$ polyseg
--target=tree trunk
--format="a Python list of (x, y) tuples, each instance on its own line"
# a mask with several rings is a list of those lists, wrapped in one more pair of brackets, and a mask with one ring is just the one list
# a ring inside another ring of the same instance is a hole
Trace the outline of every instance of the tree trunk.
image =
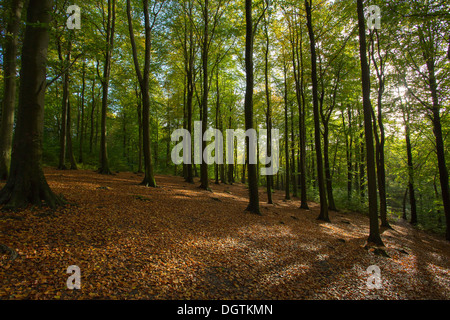
[[(272, 139), (271, 133), (272, 125), (272, 118), (271, 103), (269, 85), (269, 46), (268, 21), (266, 21), (265, 31), (266, 43), (264, 53), (265, 65), (264, 74), (266, 102), (267, 106), (266, 111), (267, 140), (266, 156), (271, 158), (271, 147), (272, 143), (271, 139)], [(273, 204), (272, 193), (273, 175), (266, 175), (266, 187), (268, 200), (268, 204)], [(270, 167), (269, 163), (265, 166)]]
[[(219, 65), (217, 65), (216, 74), (216, 110), (215, 127), (219, 129), (220, 131), (219, 124), (220, 104), (220, 99), (219, 80)], [(216, 161), (215, 164), (215, 184), (219, 184), (219, 165)], [(219, 148), (215, 148), (215, 153), (219, 152)]]
[[(204, 3), (203, 13), (204, 23), (203, 41), (202, 48), (202, 68), (203, 78), (202, 105), (202, 138), (207, 130), (208, 122), (208, 93), (209, 89), (208, 82), (208, 48), (209, 36), (208, 32), (209, 18), (209, 10), (208, 6), (209, 0), (205, 0)], [(200, 168), (200, 173), (201, 183), (200, 188), (207, 190), (209, 190), (208, 166), (202, 157)], [(202, 153), (206, 146), (206, 141), (202, 140), (201, 147)]]
[(137, 101), (137, 105), (138, 125), (138, 173), (143, 173), (142, 166), (142, 149), (143, 141), (142, 135), (143, 137), (142, 126), (142, 105), (141, 103), (142, 99), (142, 95), (140, 91), (136, 86), (135, 92), (136, 92)]
[(377, 200), (376, 171), (375, 168), (373, 139), (372, 122), (372, 108), (370, 98), (370, 72), (367, 60), (365, 25), (363, 2), (362, 0), (357, 0), (358, 23), (359, 29), (360, 57), (363, 100), (364, 118), (364, 128), (366, 147), (366, 157), (368, 184), (369, 207), (370, 233), (368, 239), (368, 243), (383, 246), (379, 231), (378, 219)]
[(111, 57), (114, 41), (115, 19), (115, 8), (116, 0), (108, 0), (108, 11), (106, 33), (106, 40), (108, 47), (106, 51), (103, 74), (102, 85), (102, 98), (101, 121), (100, 153), (100, 164), (99, 173), (104, 174), (112, 174), (109, 167), (108, 154), (107, 156), (106, 126), (108, 103), (108, 94), (109, 84), (111, 65)]
[(442, 197), (446, 221), (446, 240), (450, 241), (450, 198), (449, 181), (448, 172), (445, 159), (445, 151), (442, 130), (440, 115), (440, 107), (437, 94), (437, 88), (436, 79), (434, 73), (434, 62), (427, 61), (427, 65), (429, 74), (430, 84), (429, 84), (432, 95), (433, 105), (432, 113), (433, 131), (435, 136), (437, 157)]
[(95, 98), (95, 76), (92, 81), (92, 101), (90, 119), (91, 124), (90, 129), (89, 147), (89, 151), (92, 155), (93, 147), (93, 141), (95, 129), (94, 122), (94, 114), (96, 101)]
[(70, 163), (70, 169), (73, 170), (77, 170), (77, 165), (75, 160), (73, 151), (72, 134), (72, 126), (71, 111), (70, 100), (68, 100), (67, 109), (67, 133), (66, 137), (67, 141), (67, 150)]
[(284, 86), (284, 116), (285, 138), (285, 162), (286, 166), (285, 171), (285, 200), (290, 200), (290, 172), (289, 149), (289, 144), (288, 139), (289, 141), (288, 128), (288, 102), (287, 69), (285, 60), (283, 64)]
[(300, 185), (301, 190), (300, 191), (301, 209), (309, 209), (307, 201), (306, 171), (306, 146), (305, 113), (305, 104), (304, 83), (303, 53), (303, 30), (301, 25), (299, 26), (300, 32), (300, 38), (295, 38), (296, 41), (292, 41), (293, 52), (292, 56), (296, 95), (299, 112), (299, 144), (300, 150), (299, 163)]
[[(373, 34), (371, 31), (371, 57), (376, 70), (378, 82), (377, 101), (377, 117), (373, 116), (374, 129), (376, 146), (377, 176), (379, 194), (380, 204), (380, 212), (381, 226), (384, 227), (391, 228), (387, 219), (387, 207), (385, 163), (384, 147), (385, 143), (385, 133), (382, 115), (382, 96), (384, 92), (385, 85), (384, 70), (384, 62), (381, 56), (378, 31), (376, 29), (375, 32), (377, 37), (379, 64), (376, 61), (375, 54)], [(378, 137), (376, 122), (378, 122), (380, 133)]]
[[(67, 144), (66, 146), (67, 140), (67, 113), (69, 101), (69, 72), (70, 71), (66, 70), (63, 76), (63, 88), (62, 111), (61, 123), (60, 140), (60, 147), (59, 162), (58, 169), (65, 170), (66, 168), (65, 162), (66, 160)], [(59, 55), (60, 61), (63, 62), (63, 68), (67, 67), (70, 63), (71, 55), (71, 42), (69, 39), (67, 55), (65, 61), (63, 61), (60, 47), (60, 43), (58, 43)]]
[(80, 127), (81, 127), (79, 139), (79, 161), (77, 162), (82, 163), (83, 161), (83, 149), (84, 133), (84, 129), (85, 125), (84, 122), (85, 115), (84, 117), (85, 110), (84, 110), (85, 90), (85, 61), (83, 61), (82, 79), (82, 83), (81, 104), (81, 120)]
[(0, 204), (4, 205), (3, 209), (13, 209), (25, 207), (29, 204), (41, 206), (43, 201), (51, 208), (64, 204), (64, 200), (53, 193), (48, 185), (42, 169), (42, 151), (44, 120), (44, 101), (46, 81), (46, 73), (47, 51), (49, 40), (49, 31), (53, 0), (30, 0), (27, 12), (27, 20), (21, 56), (22, 60), (21, 64), (19, 100), (16, 127), (13, 143), (13, 148), (10, 175), (5, 186), (0, 192)]
[(324, 126), (324, 134), (323, 132), (324, 140), (324, 162), (325, 174), (326, 186), (328, 201), (328, 206), (329, 210), (336, 211), (338, 211), (337, 210), (334, 199), (333, 192), (332, 181), (331, 170), (329, 160), (329, 135), (328, 120)]
[(4, 89), (3, 100), (3, 107), (0, 120), (0, 180), (4, 180), (8, 178), (11, 159), (11, 153), (13, 134), (15, 105), (16, 87), (16, 61), (18, 42), (18, 37), (20, 26), (23, 4), (23, 0), (8, 0), (9, 12), (9, 16), (7, 22), (5, 42), (3, 52)]
[[(192, 135), (192, 121), (193, 105), (194, 85), (195, 85), (193, 77), (194, 77), (194, 48), (193, 29), (190, 24), (189, 31), (189, 48), (187, 51), (187, 64), (186, 68), (187, 82), (187, 128), (188, 132)], [(186, 182), (190, 183), (194, 183), (193, 177), (193, 173), (192, 160), (191, 163), (187, 164), (187, 173)], [(189, 16), (192, 17), (192, 4), (189, 0)], [(192, 149), (191, 152), (191, 160), (192, 158)]]
[(307, 14), (307, 22), (310, 41), (311, 61), (311, 72), (313, 92), (313, 108), (314, 118), (315, 138), (316, 160), (320, 201), (320, 213), (318, 217), (318, 220), (329, 221), (328, 210), (328, 204), (326, 194), (324, 178), (321, 144), (320, 121), (318, 98), (318, 89), (316, 59), (315, 41), (312, 23), (311, 8), (312, 1), (305, 0), (305, 6)]
[[(253, 38), (254, 34), (253, 31), (252, 8), (252, 0), (245, 0), (246, 37), (245, 40), (245, 59), (246, 81), (246, 87), (244, 104), (245, 116), (245, 126), (246, 130), (253, 129), (253, 92), (254, 86), (253, 53)], [(257, 165), (249, 163), (250, 156), (250, 152), (255, 152), (255, 150), (250, 150), (249, 146), (250, 146), (248, 139), (246, 139), (247, 149), (247, 157), (249, 196), (249, 203), (246, 210), (252, 213), (260, 214), (257, 172)]]
[(414, 173), (412, 153), (412, 148), (410, 138), (409, 115), (409, 111), (407, 115), (407, 120), (405, 123), (405, 136), (407, 151), (408, 174), (408, 185), (410, 201), (411, 211), (411, 217), (410, 224), (417, 224), (417, 214), (416, 201), (414, 187)]
[(291, 146), (290, 145), (291, 151), (291, 156), (292, 164), (291, 168), (292, 176), (293, 196), (294, 197), (298, 197), (297, 184), (296, 164), (295, 151), (295, 145), (294, 124), (294, 118), (293, 109), (292, 105), (290, 109), (291, 127), (291, 142), (290, 140)]
[(149, 119), (150, 115), (149, 77), (150, 67), (151, 41), (151, 36), (152, 28), (150, 25), (148, 7), (148, 0), (143, 0), (145, 31), (145, 55), (143, 73), (142, 75), (138, 59), (137, 51), (132, 24), (130, 0), (127, 0), (127, 12), (129, 32), (132, 48), (134, 64), (142, 95), (142, 119), (143, 141), (144, 167), (145, 174), (141, 185), (153, 187), (156, 187), (156, 182), (154, 177), (151, 150), (151, 143)]

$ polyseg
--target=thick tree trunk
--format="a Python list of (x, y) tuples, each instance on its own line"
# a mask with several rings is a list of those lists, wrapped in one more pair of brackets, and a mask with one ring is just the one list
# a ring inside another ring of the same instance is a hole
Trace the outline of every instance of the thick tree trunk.
[(46, 82), (46, 73), (47, 51), (49, 40), (48, 30), (51, 17), (53, 0), (30, 0), (27, 12), (27, 21), (22, 51), (22, 61), (21, 65), (19, 101), (15, 135), (13, 142), (13, 148), (10, 174), (5, 186), (0, 192), (0, 204), (4, 205), (3, 209), (15, 209), (25, 207), (29, 204), (41, 206), (44, 201), (49, 207), (53, 208), (64, 203), (63, 199), (53, 193), (47, 183), (42, 168), (42, 152), (44, 117), (44, 101)]
[(313, 110), (314, 118), (315, 138), (316, 160), (320, 201), (320, 213), (318, 217), (318, 220), (329, 221), (328, 210), (328, 203), (327, 199), (324, 179), (323, 164), (321, 145), (320, 118), (319, 110), (317, 73), (316, 60), (315, 38), (312, 24), (311, 9), (311, 5), (312, 1), (305, 0), (305, 5), (307, 16), (308, 31), (310, 40), (311, 62), (311, 72), (313, 92)]
[(4, 89), (3, 100), (3, 108), (1, 113), (0, 126), (0, 180), (5, 180), (8, 176), (10, 167), (12, 142), (13, 137), (14, 117), (16, 89), (16, 61), (18, 42), (18, 35), (20, 26), (21, 16), (23, 5), (23, 0), (8, 0), (9, 14), (7, 22), (5, 42), (3, 52)]
[(433, 132), (435, 136), (437, 157), (442, 197), (446, 221), (446, 240), (450, 240), (450, 200), (449, 179), (445, 156), (445, 149), (444, 145), (440, 115), (440, 107), (437, 94), (437, 86), (434, 71), (434, 62), (427, 61), (427, 65), (429, 74), (430, 84), (429, 84), (432, 95), (433, 105), (432, 112)]
[(359, 29), (360, 57), (363, 100), (364, 118), (364, 128), (366, 147), (366, 156), (368, 185), (369, 207), (370, 233), (368, 239), (368, 243), (383, 246), (379, 231), (378, 219), (377, 200), (376, 171), (374, 157), (375, 156), (374, 152), (372, 124), (372, 108), (370, 98), (370, 72), (367, 60), (365, 25), (363, 2), (362, 0), (357, 0), (358, 23)]
[[(253, 60), (253, 31), (252, 8), (252, 0), (245, 0), (245, 13), (246, 27), (245, 50), (246, 87), (244, 104), (245, 116), (245, 126), (246, 130), (253, 129), (253, 91), (254, 87)], [(254, 164), (248, 163), (248, 175), (249, 197), (249, 203), (246, 210), (252, 213), (260, 214), (257, 172), (257, 166)], [(247, 162), (249, 162), (250, 156), (250, 152), (254, 152), (256, 150), (250, 150), (249, 145), (250, 145), (247, 138)]]

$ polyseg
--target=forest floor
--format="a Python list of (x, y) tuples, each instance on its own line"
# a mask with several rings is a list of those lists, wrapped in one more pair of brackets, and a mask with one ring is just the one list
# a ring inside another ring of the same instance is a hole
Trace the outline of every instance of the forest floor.
[[(310, 202), (310, 210), (299, 210), (299, 199), (284, 201), (284, 191), (275, 191), (273, 205), (266, 204), (266, 195), (262, 187), (260, 193), (262, 216), (245, 212), (248, 190), (244, 184), (216, 185), (211, 181), (212, 192), (199, 189), (197, 179), (195, 184), (185, 183), (181, 177), (157, 175), (158, 188), (148, 188), (138, 185), (143, 176), (128, 172), (105, 176), (87, 170), (69, 171), (44, 169), (48, 182), (55, 193), (64, 195), (71, 204), (53, 211), (43, 208), (32, 208), (16, 212), (0, 212), (0, 243), (13, 249), (18, 255), (12, 262), (8, 251), (0, 252), (0, 299), (450, 299), (450, 243), (441, 238), (415, 229), (401, 220), (391, 222), (394, 230), (383, 230), (382, 237), (388, 257), (364, 248), (368, 234), (368, 218), (360, 213), (330, 212), (331, 223), (317, 221), (318, 205)], [(70, 290), (65, 286), (69, 276), (66, 272), (70, 264), (79, 266), (81, 274), (81, 290)], [(382, 289), (369, 289), (367, 267), (379, 266)]]

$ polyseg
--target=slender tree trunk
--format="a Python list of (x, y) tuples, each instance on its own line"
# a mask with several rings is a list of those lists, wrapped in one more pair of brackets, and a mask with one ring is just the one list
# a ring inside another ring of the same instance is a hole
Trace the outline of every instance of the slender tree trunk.
[[(237, 163), (235, 162), (233, 163), (231, 163), (227, 164), (228, 170), (228, 182), (232, 185), (235, 181), (234, 175), (235, 171), (234, 163)], [(232, 113), (233, 109), (231, 103), (229, 107), (228, 125), (228, 129), (232, 129)], [(235, 153), (234, 151), (233, 149), (233, 153)]]
[(300, 208), (310, 210), (307, 201), (306, 169), (306, 148), (305, 111), (304, 77), (303, 58), (303, 31), (302, 26), (299, 26), (300, 32), (300, 37), (296, 39), (297, 45), (293, 46), (293, 60), (296, 95), (299, 112), (299, 139), (300, 153), (299, 162), (300, 184), (301, 191), (300, 192), (301, 203)]
[(405, 121), (405, 136), (407, 152), (408, 172), (408, 187), (410, 200), (411, 212), (411, 217), (410, 224), (417, 224), (417, 211), (415, 194), (414, 187), (414, 173), (412, 153), (412, 149), (410, 137), (410, 131), (409, 122), (410, 120), (409, 113), (407, 110), (407, 121)]
[(369, 208), (370, 232), (368, 239), (368, 243), (383, 246), (379, 231), (378, 219), (377, 200), (376, 171), (375, 168), (372, 123), (372, 108), (370, 98), (370, 72), (367, 60), (365, 25), (363, 2), (362, 0), (357, 0), (358, 23), (359, 29), (360, 57), (363, 99), (364, 119), (364, 128), (366, 147), (366, 155), (368, 183)]
[(130, 0), (127, 0), (127, 14), (129, 31), (133, 55), (133, 59), (136, 73), (140, 86), (142, 97), (142, 119), (143, 141), (144, 167), (145, 174), (141, 185), (152, 187), (156, 187), (156, 182), (154, 177), (151, 150), (150, 126), (149, 122), (150, 112), (149, 81), (151, 46), (151, 35), (153, 24), (151, 27), (148, 8), (148, 0), (143, 1), (145, 32), (145, 55), (143, 73), (141, 71), (139, 64), (137, 50), (134, 35), (131, 16), (131, 7)]
[(290, 200), (290, 171), (289, 150), (289, 144), (288, 139), (289, 141), (288, 128), (288, 96), (287, 73), (287, 68), (285, 60), (283, 64), (284, 86), (284, 116), (285, 138), (285, 161), (286, 165), (285, 172), (285, 200)]
[[(204, 27), (202, 49), (202, 60), (203, 80), (202, 103), (202, 138), (207, 130), (208, 120), (208, 93), (209, 89), (208, 82), (208, 52), (209, 32), (208, 28), (209, 22), (209, 10), (208, 6), (209, 0), (205, 0), (203, 9)], [(200, 168), (200, 173), (201, 183), (200, 188), (204, 189), (209, 190), (208, 166), (202, 157)], [(206, 147), (206, 141), (202, 140), (202, 152)]]
[(138, 168), (137, 172), (139, 173), (143, 173), (142, 166), (142, 143), (143, 145), (142, 136), (142, 103), (141, 105), (142, 96), (137, 84), (135, 88), (135, 93), (137, 101), (137, 107), (138, 127)]
[(328, 201), (328, 206), (329, 210), (336, 211), (338, 211), (337, 210), (334, 199), (333, 192), (332, 180), (330, 164), (329, 157), (329, 135), (328, 120), (325, 126), (325, 123), (324, 126), (324, 134), (323, 132), (324, 140), (324, 162), (325, 174), (326, 186)]
[(11, 152), (13, 136), (15, 102), (16, 90), (16, 61), (18, 42), (18, 36), (20, 27), (21, 15), (23, 7), (23, 0), (8, 0), (9, 16), (7, 19), (6, 34), (3, 52), (3, 68), (4, 74), (3, 107), (0, 120), (0, 180), (4, 180), (8, 178), (11, 159)]
[[(269, 87), (269, 47), (270, 43), (269, 40), (268, 25), (268, 21), (266, 21), (265, 32), (266, 42), (264, 54), (265, 63), (264, 74), (266, 102), (267, 106), (266, 111), (267, 140), (267, 149), (266, 147), (267, 152), (266, 156), (271, 158), (271, 148), (272, 138), (271, 134), (272, 124), (272, 119), (271, 102), (270, 95), (271, 95)], [(268, 200), (268, 204), (273, 204), (272, 193), (273, 175), (266, 175), (266, 187)]]
[(292, 105), (290, 109), (291, 127), (291, 139), (290, 143), (292, 166), (291, 165), (292, 179), (293, 193), (293, 197), (298, 197), (297, 182), (297, 176), (296, 171), (297, 173), (296, 166), (295, 149), (295, 145), (294, 124), (294, 119), (293, 108)]
[[(185, 51), (187, 51), (187, 64), (186, 68), (187, 84), (187, 129), (190, 134), (192, 134), (192, 121), (193, 103), (194, 87), (195, 85), (193, 77), (194, 77), (194, 49), (193, 28), (189, 23), (189, 48)], [(193, 171), (192, 162), (186, 165), (187, 169), (187, 173), (186, 182), (190, 183), (194, 183), (193, 176)], [(188, 6), (189, 17), (192, 18), (192, 3), (193, 2), (189, 1)], [(191, 151), (191, 160), (192, 158), (192, 149)]]
[(79, 139), (79, 161), (77, 162), (82, 163), (83, 161), (83, 146), (84, 136), (85, 118), (84, 114), (85, 112), (84, 108), (85, 92), (85, 61), (83, 61), (82, 79), (82, 83), (81, 104), (81, 121), (80, 125), (81, 127)]
[[(385, 161), (384, 147), (385, 145), (385, 133), (382, 115), (382, 97), (385, 88), (384, 67), (385, 63), (381, 56), (380, 41), (378, 31), (375, 30), (378, 46), (378, 52), (379, 64), (375, 57), (375, 46), (372, 31), (371, 34), (371, 57), (376, 70), (378, 82), (377, 101), (377, 117), (373, 116), (376, 147), (377, 176), (380, 204), (380, 212), (381, 226), (384, 227), (391, 228), (391, 227), (387, 219), (387, 207), (386, 184)], [(380, 132), (379, 137), (376, 127), (376, 123), (377, 121)]]
[(112, 50), (114, 42), (115, 20), (115, 8), (116, 0), (108, 0), (108, 11), (106, 33), (106, 40), (108, 47), (106, 51), (103, 74), (102, 85), (102, 98), (101, 121), (100, 156), (100, 164), (99, 173), (104, 174), (111, 174), (108, 158), (107, 151), (107, 143), (106, 139), (107, 133), (106, 125), (108, 104), (108, 95), (110, 75), (111, 65), (111, 58)]
[(95, 129), (94, 122), (94, 114), (96, 101), (95, 98), (95, 76), (92, 81), (92, 95), (90, 121), (90, 128), (89, 147), (89, 153), (92, 154), (93, 148), (93, 141)]
[[(220, 103), (220, 99), (219, 80), (219, 67), (217, 64), (216, 75), (216, 110), (215, 127), (220, 129), (219, 126)], [(215, 184), (219, 184), (219, 164), (215, 162)], [(218, 148), (215, 148), (215, 153), (219, 152)]]
[[(245, 126), (246, 130), (253, 129), (253, 92), (254, 86), (253, 53), (253, 38), (254, 34), (253, 30), (252, 9), (252, 0), (245, 0), (245, 13), (246, 27), (245, 50), (246, 87), (244, 104), (245, 116)], [(250, 152), (254, 152), (254, 150), (250, 150), (250, 144), (247, 138), (247, 150), (249, 198), (249, 203), (246, 210), (252, 213), (260, 214), (257, 172), (257, 165), (249, 163), (250, 156)]]
[(305, 0), (305, 6), (307, 14), (307, 22), (310, 41), (311, 61), (311, 72), (313, 92), (313, 110), (314, 116), (315, 138), (316, 160), (320, 201), (320, 213), (318, 217), (318, 220), (329, 221), (328, 210), (328, 205), (324, 180), (323, 163), (321, 146), (320, 117), (319, 110), (317, 74), (315, 41), (312, 23), (311, 10), (312, 1), (308, 0)]
[[(61, 123), (60, 140), (60, 147), (59, 162), (58, 169), (63, 170), (66, 169), (65, 161), (66, 163), (67, 141), (67, 113), (69, 101), (69, 70), (66, 70), (63, 76), (63, 88), (62, 111)], [(71, 55), (71, 41), (69, 40), (67, 55), (65, 62), (62, 58), (60, 44), (58, 43), (59, 49), (59, 55), (60, 61), (66, 63), (63, 63), (63, 67), (67, 67), (70, 63)]]
[(77, 170), (77, 166), (74, 155), (73, 151), (72, 134), (72, 126), (71, 111), (70, 100), (68, 100), (67, 109), (67, 133), (66, 137), (67, 141), (67, 150), (70, 163), (70, 169), (73, 170)]
[(13, 140), (13, 148), (10, 174), (5, 186), (0, 192), (0, 205), (4, 205), (3, 209), (13, 209), (25, 207), (29, 204), (41, 206), (43, 201), (51, 208), (64, 204), (64, 200), (54, 194), (48, 185), (42, 167), (42, 151), (44, 120), (44, 101), (46, 81), (46, 74), (47, 52), (52, 8), (53, 0), (29, 0), (26, 28), (22, 47), (19, 97), (18, 110), (15, 134)]

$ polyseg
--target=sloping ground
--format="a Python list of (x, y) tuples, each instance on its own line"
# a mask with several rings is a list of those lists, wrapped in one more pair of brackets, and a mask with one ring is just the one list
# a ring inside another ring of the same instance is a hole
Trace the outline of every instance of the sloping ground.
[[(0, 213), (0, 243), (14, 249), (19, 255), (11, 262), (9, 252), (0, 253), (0, 299), (450, 299), (450, 243), (412, 228), (402, 221), (392, 222), (394, 230), (385, 230), (382, 235), (389, 258), (364, 249), (368, 233), (368, 217), (354, 213), (330, 213), (332, 224), (316, 221), (318, 206), (311, 203), (311, 211), (298, 209), (299, 201), (283, 201), (284, 192), (274, 193), (275, 206), (264, 204), (266, 197), (262, 188), (260, 195), (263, 217), (243, 212), (247, 204), (247, 188), (243, 185), (211, 185), (213, 192), (204, 191), (178, 177), (157, 176), (158, 189), (138, 186), (142, 177), (132, 173), (121, 173), (111, 176), (104, 176), (88, 171), (60, 171), (46, 168), (46, 175), (51, 188), (57, 193), (62, 193), (71, 204), (54, 212), (40, 209)], [(78, 265), (81, 271), (81, 290), (68, 290), (65, 284), (69, 276), (66, 272), (69, 265)], [(381, 289), (368, 289), (366, 268), (376, 264), (381, 270)]]

